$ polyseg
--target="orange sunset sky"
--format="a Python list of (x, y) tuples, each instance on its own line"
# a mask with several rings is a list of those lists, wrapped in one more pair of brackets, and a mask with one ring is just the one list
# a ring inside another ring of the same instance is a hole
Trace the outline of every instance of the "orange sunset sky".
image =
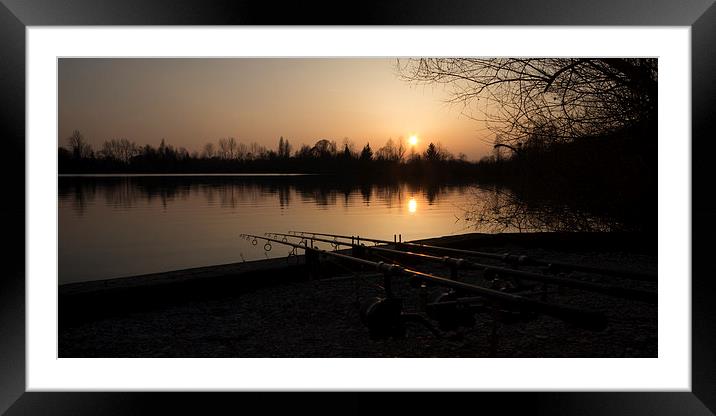
[(444, 86), (410, 84), (398, 77), (395, 58), (332, 58), (130, 59), (63, 58), (59, 60), (59, 144), (64, 145), (74, 129), (78, 129), (97, 151), (106, 139), (126, 138), (139, 144), (158, 145), (162, 138), (174, 146), (200, 151), (206, 142), (215, 142), (222, 137), (233, 137), (244, 143), (256, 142), (274, 149), (280, 136), (289, 139), (295, 151), (302, 144), (312, 144), (323, 138), (334, 139), (340, 145), (346, 137), (353, 141), (358, 151), (367, 141), (376, 150), (390, 138), (418, 136), (417, 150), (421, 152), (430, 141), (440, 142), (454, 154), (465, 153), (472, 161), (490, 153), (492, 135), (482, 123), (466, 116), (462, 107), (445, 103), (450, 93)]

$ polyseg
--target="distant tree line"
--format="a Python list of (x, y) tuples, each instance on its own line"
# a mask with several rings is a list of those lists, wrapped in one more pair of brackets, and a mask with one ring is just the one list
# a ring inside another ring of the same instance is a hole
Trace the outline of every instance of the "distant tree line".
[(319, 139), (311, 146), (304, 144), (294, 151), (289, 139), (280, 136), (276, 149), (270, 149), (255, 142), (247, 144), (238, 141), (232, 137), (222, 138), (205, 144), (200, 151), (190, 151), (183, 147), (176, 148), (163, 139), (158, 147), (147, 145), (142, 146), (125, 138), (106, 140), (96, 151), (77, 129), (66, 141), (66, 147), (61, 146), (58, 151), (60, 173), (317, 173), (346, 173), (359, 176), (393, 175), (397, 177), (424, 178), (440, 178), (465, 175), (472, 176), (477, 165), (468, 161), (464, 154), (454, 155), (438, 142), (429, 144), (424, 152), (416, 152), (406, 146), (402, 138), (396, 141), (390, 139), (375, 151), (368, 142), (359, 150), (354, 143), (346, 138), (341, 145), (330, 139)]

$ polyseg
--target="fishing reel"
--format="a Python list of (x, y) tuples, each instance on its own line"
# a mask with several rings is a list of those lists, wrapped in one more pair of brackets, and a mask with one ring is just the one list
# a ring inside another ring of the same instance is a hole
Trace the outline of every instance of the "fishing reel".
[(387, 338), (401, 338), (405, 336), (405, 324), (402, 314), (402, 300), (395, 298), (369, 298), (360, 306), (360, 314), (361, 320), (368, 329), (372, 339)]
[(426, 308), (426, 312), (429, 317), (437, 322), (441, 330), (454, 330), (460, 327), (472, 327), (477, 323), (474, 315), (476, 311), (474, 306), (460, 302), (457, 293), (452, 291), (444, 291), (434, 292), (429, 298)]
[(403, 312), (402, 303), (400, 299), (391, 297), (389, 298), (371, 298), (365, 301), (361, 308), (361, 320), (368, 327), (371, 339), (402, 338), (406, 337), (406, 323), (412, 323), (421, 325), (439, 339), (442, 335), (423, 315), (416, 313), (407, 313)]

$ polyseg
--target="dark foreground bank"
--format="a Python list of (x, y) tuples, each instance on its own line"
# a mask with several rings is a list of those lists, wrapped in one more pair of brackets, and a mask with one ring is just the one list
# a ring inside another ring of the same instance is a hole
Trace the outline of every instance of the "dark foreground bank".
[[(355, 277), (343, 269), (327, 266), (321, 275), (309, 280), (303, 257), (223, 265), (129, 278), (64, 285), (59, 288), (59, 357), (489, 357), (657, 357), (657, 306), (652, 304), (614, 298), (574, 289), (553, 287), (547, 295), (549, 301), (602, 311), (609, 321), (607, 329), (597, 332), (576, 328), (557, 319), (542, 315), (524, 322), (494, 324), (492, 317), (480, 313), (473, 328), (444, 331), (439, 339), (420, 325), (408, 324), (406, 338), (372, 340), (361, 322), (358, 305), (370, 297), (382, 295), (381, 279), (369, 276)], [(651, 272), (657, 271), (656, 238), (633, 234), (539, 234), (463, 235), (430, 240), (434, 244), (504, 253), (525, 254), (535, 258)], [(571, 278), (656, 291), (656, 284), (576, 272)], [(403, 279), (396, 279), (395, 290), (404, 300), (406, 311), (420, 311), (416, 289)], [(420, 269), (447, 276), (442, 265), (425, 265)]]

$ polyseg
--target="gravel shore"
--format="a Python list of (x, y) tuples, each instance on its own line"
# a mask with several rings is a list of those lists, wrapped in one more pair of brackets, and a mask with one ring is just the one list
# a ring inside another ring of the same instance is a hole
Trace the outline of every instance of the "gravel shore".
[[(603, 312), (609, 321), (604, 331), (584, 330), (545, 314), (515, 323), (496, 322), (491, 313), (477, 314), (475, 326), (442, 331), (438, 338), (420, 324), (408, 323), (406, 337), (371, 340), (368, 329), (362, 324), (358, 306), (366, 299), (383, 295), (381, 278), (374, 275), (355, 276), (335, 268), (323, 278), (309, 280), (302, 258), (294, 258), (290, 264), (286, 259), (202, 268), (149, 276), (60, 286), (59, 357), (657, 357), (657, 305), (638, 301), (621, 299), (566, 287), (548, 286), (545, 301)], [(432, 244), (530, 256), (536, 258), (649, 272), (657, 271), (656, 249), (642, 243), (643, 237), (608, 235), (492, 235), (470, 234), (430, 240)], [(569, 278), (655, 291), (656, 283), (575, 272)], [(417, 288), (405, 279), (393, 278), (394, 290), (403, 301), (404, 311), (422, 313)], [(435, 274), (450, 275), (442, 264), (411, 264), (410, 266)], [(486, 284), (482, 275), (461, 271), (460, 279), (467, 282)], [(521, 267), (525, 270), (540, 271), (536, 268)], [(433, 286), (429, 292), (442, 290)]]

